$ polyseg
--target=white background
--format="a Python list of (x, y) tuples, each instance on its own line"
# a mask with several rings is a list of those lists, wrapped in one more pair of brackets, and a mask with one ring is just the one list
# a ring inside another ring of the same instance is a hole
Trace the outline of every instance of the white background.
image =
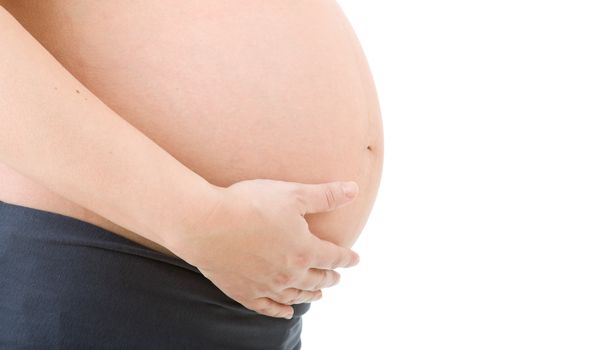
[(385, 157), (381, 188), (369, 221), (354, 249), (361, 255), (361, 264), (351, 269), (341, 269), (341, 284), (324, 290), (324, 299), (313, 303), (310, 311), (304, 316), (303, 349), (462, 349), (598, 349), (598, 13), (596, 1), (505, 0), (497, 1), (392, 1), (339, 0), (363, 46), (376, 82), (383, 114)]

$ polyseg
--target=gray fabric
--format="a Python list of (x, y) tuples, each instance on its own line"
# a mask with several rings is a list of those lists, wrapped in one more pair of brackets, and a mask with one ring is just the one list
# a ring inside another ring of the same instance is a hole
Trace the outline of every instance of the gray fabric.
[(184, 261), (150, 249), (90, 223), (68, 216), (0, 201), (0, 349), (261, 349), (283, 349), (296, 350), (301, 348), (302, 315), (309, 310), (310, 303), (294, 305), (295, 315), (291, 320), (267, 317), (247, 309), (223, 293), (195, 268)]

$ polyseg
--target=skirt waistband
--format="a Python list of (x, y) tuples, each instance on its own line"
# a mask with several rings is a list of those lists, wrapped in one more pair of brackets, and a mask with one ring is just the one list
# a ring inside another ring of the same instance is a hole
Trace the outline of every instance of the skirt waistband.
[(298, 350), (301, 346), (302, 315), (311, 307), (309, 303), (291, 305), (295, 310), (294, 317), (290, 320), (265, 316), (247, 309), (221, 291), (195, 267), (178, 258), (163, 254), (93, 224), (69, 216), (0, 201), (0, 347), (38, 349), (76, 349), (87, 348), (110, 349), (245, 349)]
[(101, 227), (74, 217), (39, 209), (0, 201), (0, 222), (5, 228), (10, 225), (21, 227), (26, 224), (27, 229), (25, 233), (31, 235), (40, 234), (45, 231), (51, 230), (56, 234), (42, 237), (50, 243), (55, 243), (90, 247), (128, 254), (159, 261), (181, 267), (197, 273), (201, 273), (196, 267), (179, 258), (167, 255), (142, 245)]

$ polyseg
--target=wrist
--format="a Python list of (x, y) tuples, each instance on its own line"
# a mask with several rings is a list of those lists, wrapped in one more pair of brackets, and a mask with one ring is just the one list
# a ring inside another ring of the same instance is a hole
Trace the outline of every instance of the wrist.
[(211, 184), (197, 175), (192, 184), (188, 184), (188, 190), (179, 199), (174, 205), (173, 216), (161, 231), (159, 235), (160, 241), (159, 243), (177, 255), (180, 255), (188, 242), (188, 237), (192, 236), (199, 237), (207, 232), (208, 228), (206, 224), (208, 219), (222, 201), (225, 188)]

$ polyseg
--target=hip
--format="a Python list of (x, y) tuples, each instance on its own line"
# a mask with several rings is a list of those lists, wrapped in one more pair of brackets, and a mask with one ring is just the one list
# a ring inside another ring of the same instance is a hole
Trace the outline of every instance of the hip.
[(295, 304), (295, 317), (290, 320), (271, 318), (247, 309), (224, 294), (195, 268), (179, 258), (163, 254), (112, 233), (98, 226), (71, 217), (0, 201), (0, 344), (18, 348), (121, 348), (159, 349), (163, 348), (238, 349), (300, 349), (301, 317), (309, 308), (310, 304)]

